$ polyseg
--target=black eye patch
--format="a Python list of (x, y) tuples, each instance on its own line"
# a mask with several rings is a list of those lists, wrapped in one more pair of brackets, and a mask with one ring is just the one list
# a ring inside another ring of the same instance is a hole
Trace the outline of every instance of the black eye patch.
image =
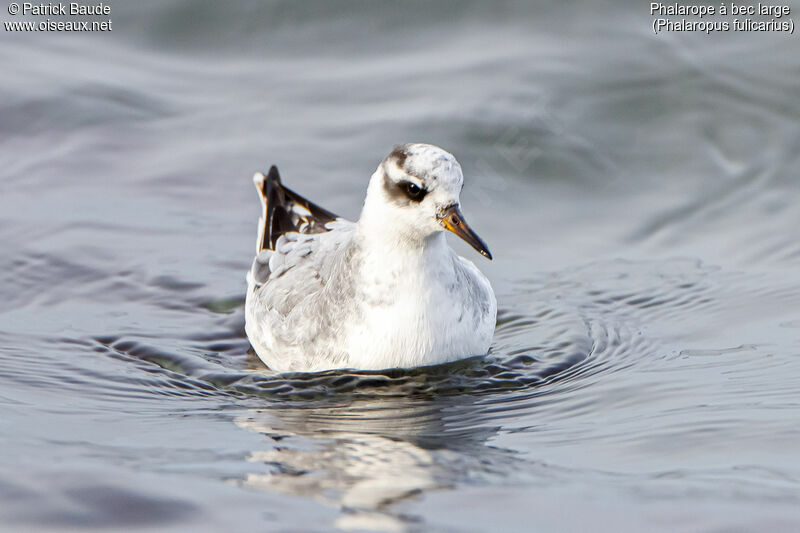
[(425, 188), (421, 187), (414, 183), (406, 180), (396, 182), (390, 179), (384, 168), (383, 183), (383, 189), (388, 200), (399, 206), (406, 206), (412, 203), (417, 203), (421, 201), (428, 192)]
[(428, 191), (412, 182), (404, 181), (397, 183), (397, 185), (410, 201), (419, 202), (424, 198)]

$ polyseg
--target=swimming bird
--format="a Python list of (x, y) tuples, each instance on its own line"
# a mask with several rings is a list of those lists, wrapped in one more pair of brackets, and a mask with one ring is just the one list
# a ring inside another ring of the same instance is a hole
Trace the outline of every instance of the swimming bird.
[(457, 255), (447, 244), (444, 231), (452, 231), (488, 259), (492, 257), (486, 244), (467, 224), (459, 206), (464, 174), (454, 156), (431, 144), (414, 143), (397, 146), (372, 173), (359, 221), (347, 221), (283, 186), (277, 168), (273, 165), (267, 174), (257, 173), (253, 178), (263, 206), (258, 228), (257, 254), (247, 275), (246, 332), (258, 357), (276, 372), (308, 372), (335, 369), (370, 369), (407, 368), (437, 364), (488, 353), (496, 323), (496, 299), (489, 281), (471, 261)]

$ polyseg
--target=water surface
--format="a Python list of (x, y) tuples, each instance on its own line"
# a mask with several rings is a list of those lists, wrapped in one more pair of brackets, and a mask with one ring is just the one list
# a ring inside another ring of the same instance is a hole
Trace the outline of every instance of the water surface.
[[(800, 43), (785, 34), (652, 35), (648, 9), (635, 3), (418, 3), (249, 3), (173, 2), (113, 3), (114, 31), (106, 34), (0, 33), (4, 77), (0, 87), (0, 404), (0, 517), (13, 530), (104, 529), (471, 531), (581, 530), (648, 531), (793, 531), (800, 528), (800, 402), (796, 391), (800, 369), (800, 180)], [(451, 244), (487, 272), (499, 297), (498, 326), (490, 355), (439, 367), (402, 371), (276, 375), (253, 357), (243, 330), (244, 276), (254, 249), (258, 202), (249, 177), (276, 162), (288, 184), (346, 217), (357, 218), (369, 175), (394, 143), (431, 141), (455, 153), (465, 170), (464, 211), (496, 255), (491, 264), (454, 239)]]

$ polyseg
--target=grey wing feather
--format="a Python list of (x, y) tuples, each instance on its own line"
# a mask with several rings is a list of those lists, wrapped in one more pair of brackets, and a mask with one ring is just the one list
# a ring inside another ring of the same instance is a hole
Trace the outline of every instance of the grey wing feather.
[[(274, 251), (262, 251), (256, 258), (248, 276), (248, 289), (246, 311), (246, 328), (252, 343), (263, 343), (256, 349), (263, 358), (279, 357), (300, 368), (313, 367), (313, 362), (305, 359), (311, 357), (325, 358), (334, 361), (343, 358), (344, 354), (328, 353), (333, 345), (331, 335), (335, 335), (338, 329), (331, 321), (331, 317), (342, 316), (352, 311), (340, 307), (343, 293), (350, 287), (350, 265), (354, 250), (355, 224), (342, 218), (327, 224), (328, 232), (315, 234), (285, 233), (277, 239)], [(272, 368), (280, 367), (273, 360), (267, 363)]]
[(268, 307), (281, 310), (281, 314), (285, 314), (293, 308), (299, 298), (322, 289), (338, 269), (339, 264), (344, 261), (355, 229), (355, 224), (342, 218), (327, 225), (328, 231), (315, 234), (285, 233), (278, 238), (273, 251), (263, 251), (255, 258), (250, 273), (251, 281), (259, 291), (271, 295)]

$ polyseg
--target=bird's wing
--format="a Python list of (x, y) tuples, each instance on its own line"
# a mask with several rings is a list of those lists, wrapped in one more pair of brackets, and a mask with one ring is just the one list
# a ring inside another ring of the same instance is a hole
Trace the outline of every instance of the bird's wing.
[[(273, 165), (267, 174), (257, 173), (253, 179), (262, 204), (262, 214), (259, 220), (258, 231), (257, 254), (247, 278), (258, 287), (283, 276), (289, 269), (313, 269), (312, 278), (321, 276), (326, 262), (330, 262), (333, 250), (326, 249), (325, 244), (337, 246), (350, 238), (354, 224), (315, 204), (296, 193), (282, 184), (277, 167)], [(330, 233), (329, 237), (321, 237)]]
[(287, 371), (296, 368), (314, 368), (316, 358), (333, 361), (341, 360), (346, 354), (335, 353), (335, 339), (338, 329), (332, 320), (356, 311), (343, 308), (343, 302), (353, 302), (354, 298), (342, 298), (345, 293), (352, 290), (352, 260), (355, 248), (355, 223), (341, 219), (326, 224), (324, 233), (305, 234), (296, 232), (286, 232), (276, 240), (273, 251), (263, 250), (255, 259), (248, 275), (248, 288), (246, 308), (246, 331), (259, 356), (272, 368)]
[(257, 248), (258, 254), (263, 250), (274, 250), (278, 239), (287, 232), (295, 232), (305, 234), (321, 233), (327, 231), (324, 225), (339, 218), (337, 215), (309, 201), (282, 184), (277, 167), (273, 165), (267, 174), (257, 173), (254, 177), (254, 183), (259, 193), (262, 206), (262, 216), (259, 221), (259, 228)]
[(247, 280), (257, 288), (267, 285), (276, 286), (284, 284), (283, 278), (288, 277), (287, 283), (297, 283), (297, 290), (309, 290), (319, 282), (322, 286), (332, 277), (333, 271), (342, 260), (343, 253), (350, 246), (356, 227), (355, 223), (339, 218), (318, 229), (316, 233), (302, 233), (295, 231), (289, 231), (282, 234), (276, 239), (273, 249), (260, 251), (255, 258)]
[[(309, 367), (313, 362), (302, 362), (302, 358), (315, 354), (322, 355), (336, 329), (330, 322), (330, 317), (338, 316), (347, 310), (340, 309), (341, 293), (351, 288), (351, 261), (355, 248), (356, 225), (311, 202), (282, 185), (277, 169), (273, 166), (267, 174), (256, 174), (254, 181), (262, 202), (262, 215), (260, 220), (257, 253), (247, 277), (246, 330), (261, 357), (278, 357)], [(275, 368), (287, 368), (285, 362), (270, 360), (269, 366)], [(302, 352), (294, 354), (287, 353), (295, 347)], [(326, 354), (334, 360), (340, 354)]]

